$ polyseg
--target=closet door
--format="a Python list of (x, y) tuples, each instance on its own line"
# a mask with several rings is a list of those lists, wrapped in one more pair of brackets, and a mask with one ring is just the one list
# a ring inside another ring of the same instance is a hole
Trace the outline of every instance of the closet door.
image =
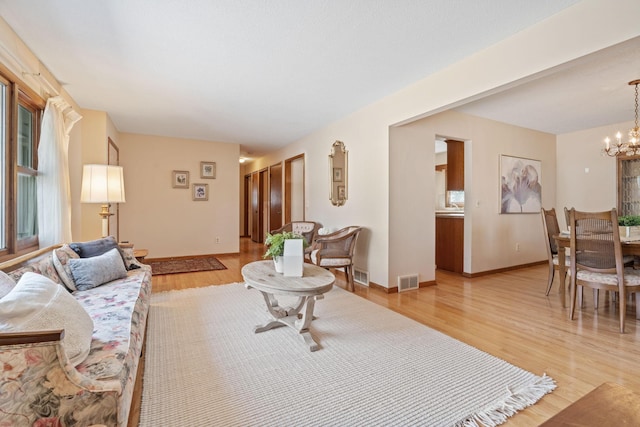
[(261, 195), (261, 190), (260, 173), (256, 172), (251, 175), (251, 240), (255, 242), (261, 243), (262, 239), (261, 224), (262, 224)]
[(269, 208), (270, 212), (269, 217), (269, 231), (277, 229), (282, 226), (282, 195), (283, 191), (282, 180), (282, 164), (280, 163), (270, 167), (269, 174), (270, 195), (269, 200)]

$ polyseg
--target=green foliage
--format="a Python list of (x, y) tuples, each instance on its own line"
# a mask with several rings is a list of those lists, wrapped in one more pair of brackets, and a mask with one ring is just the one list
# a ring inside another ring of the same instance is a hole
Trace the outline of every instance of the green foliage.
[(265, 245), (267, 246), (267, 250), (263, 256), (263, 258), (271, 257), (282, 256), (284, 252), (284, 248), (285, 240), (290, 239), (303, 239), (303, 247), (307, 248), (308, 244), (302, 235), (296, 233), (285, 231), (285, 232), (273, 234), (274, 235), (267, 233), (265, 241)]
[(619, 226), (640, 226), (640, 216), (632, 215), (629, 215), (625, 216), (621, 216), (618, 218), (619, 224)]

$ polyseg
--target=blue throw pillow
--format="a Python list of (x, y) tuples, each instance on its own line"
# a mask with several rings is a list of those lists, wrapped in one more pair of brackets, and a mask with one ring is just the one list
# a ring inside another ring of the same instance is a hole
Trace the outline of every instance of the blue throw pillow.
[(111, 281), (122, 278), (127, 277), (127, 272), (120, 254), (116, 247), (103, 254), (89, 258), (69, 259), (69, 264), (76, 288), (81, 291), (94, 288)]
[(114, 248), (118, 248), (118, 244), (113, 236), (109, 236), (107, 237), (90, 241), (78, 243), (70, 243), (69, 246), (78, 254), (80, 258), (88, 258), (101, 255)]
[(126, 255), (113, 236), (108, 236), (103, 238), (85, 242), (70, 243), (69, 246), (73, 251), (77, 253), (80, 258), (89, 258), (101, 255), (114, 248), (117, 248), (121, 256), (127, 270), (132, 270), (140, 267), (134, 263), (128, 263)]

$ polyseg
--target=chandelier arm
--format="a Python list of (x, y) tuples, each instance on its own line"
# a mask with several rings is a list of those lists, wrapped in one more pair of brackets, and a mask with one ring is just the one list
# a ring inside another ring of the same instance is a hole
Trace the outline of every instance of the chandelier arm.
[(638, 125), (638, 117), (639, 103), (638, 99), (640, 79), (636, 79), (627, 84), (635, 86), (635, 119), (634, 126), (628, 133), (628, 141), (624, 142), (622, 140), (622, 135), (619, 131), (615, 136), (617, 141), (610, 146), (611, 140), (607, 136), (604, 141), (605, 144), (604, 153), (610, 157), (629, 156), (634, 156), (640, 154), (640, 129)]

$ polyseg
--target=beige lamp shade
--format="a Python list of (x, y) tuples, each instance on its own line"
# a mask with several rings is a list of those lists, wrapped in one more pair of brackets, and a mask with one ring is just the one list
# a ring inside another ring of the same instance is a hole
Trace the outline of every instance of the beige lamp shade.
[(81, 202), (88, 203), (120, 203), (125, 202), (125, 195), (123, 173), (123, 168), (118, 166), (95, 164), (88, 164), (83, 166), (83, 174), (81, 196)]

